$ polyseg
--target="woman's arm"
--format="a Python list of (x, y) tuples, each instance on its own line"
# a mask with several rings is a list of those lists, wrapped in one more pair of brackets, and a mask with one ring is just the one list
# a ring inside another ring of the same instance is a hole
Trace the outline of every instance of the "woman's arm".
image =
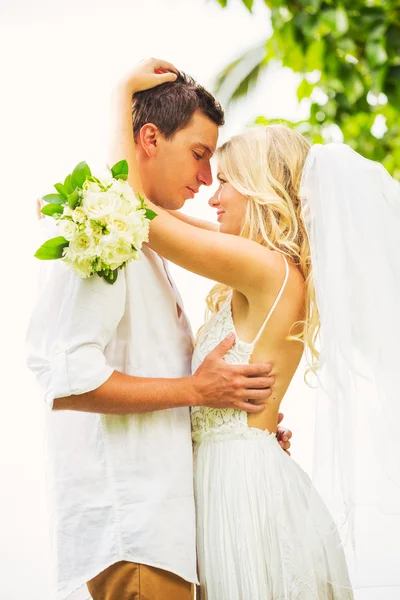
[(136, 92), (154, 87), (176, 79), (176, 69), (172, 64), (161, 60), (151, 59), (136, 66), (132, 72), (122, 80), (114, 92), (112, 103), (111, 121), (112, 125), (111, 138), (111, 148), (109, 160), (111, 164), (115, 163), (123, 159), (127, 160), (129, 167), (128, 180), (135, 192), (143, 194), (143, 189), (137, 164), (135, 143), (133, 135), (132, 112), (132, 97)]
[(247, 297), (260, 289), (269, 287), (272, 281), (281, 281), (284, 265), (280, 255), (257, 243), (242, 237), (199, 228), (173, 217), (166, 211), (146, 200), (149, 207), (159, 215), (151, 222), (149, 244), (152, 249), (169, 260), (188, 270), (215, 281), (221, 282), (242, 292)]
[(186, 223), (195, 227), (212, 231), (216, 232), (220, 231), (217, 224), (188, 215), (179, 211), (167, 210), (168, 214)]
[(114, 92), (112, 100), (112, 115), (111, 148), (109, 158), (110, 164), (114, 164), (126, 158), (129, 166), (129, 170), (128, 181), (136, 193), (143, 193), (142, 185), (137, 164), (135, 145), (133, 134), (132, 117), (132, 95), (131, 86), (123, 81)]

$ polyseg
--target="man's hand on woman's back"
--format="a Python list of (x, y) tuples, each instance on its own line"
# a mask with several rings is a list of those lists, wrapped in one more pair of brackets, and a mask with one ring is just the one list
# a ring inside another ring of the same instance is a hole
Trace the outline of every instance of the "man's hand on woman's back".
[(267, 400), (271, 394), (271, 387), (275, 380), (270, 374), (272, 368), (271, 364), (230, 364), (224, 361), (225, 354), (231, 349), (235, 342), (235, 336), (233, 335), (221, 341), (213, 351), (209, 353), (192, 377), (196, 396), (195, 404), (215, 408), (231, 408), (245, 411), (249, 413), (258, 413), (264, 410)]

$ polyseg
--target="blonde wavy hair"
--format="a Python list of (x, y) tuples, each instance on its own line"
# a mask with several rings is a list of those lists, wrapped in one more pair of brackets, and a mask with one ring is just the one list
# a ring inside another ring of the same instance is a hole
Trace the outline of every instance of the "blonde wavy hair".
[[(300, 269), (305, 281), (305, 320), (294, 324), (288, 339), (299, 341), (303, 343), (307, 352), (310, 370), (315, 372), (318, 365), (319, 354), (316, 345), (320, 324), (319, 314), (315, 298), (315, 290), (312, 277), (310, 249), (299, 196), (302, 171), (311, 145), (302, 135), (286, 126), (278, 124), (250, 129), (226, 142), (217, 151), (220, 170), (228, 182), (247, 199), (246, 212), (240, 236), (250, 239), (285, 255)], [(206, 299), (207, 305), (206, 320), (220, 308), (230, 290), (229, 286), (218, 284), (212, 288)]]

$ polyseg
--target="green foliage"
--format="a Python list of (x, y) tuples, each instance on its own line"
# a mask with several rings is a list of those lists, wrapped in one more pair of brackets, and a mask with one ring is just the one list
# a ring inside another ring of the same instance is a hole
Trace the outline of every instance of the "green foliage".
[(151, 221), (158, 215), (154, 211), (150, 209), (146, 209), (145, 217), (150, 221)]
[(68, 247), (69, 243), (63, 236), (58, 236), (47, 241), (38, 249), (34, 256), (39, 259), (44, 260), (53, 260), (57, 259), (62, 258), (63, 254), (64, 248)]
[(63, 197), (62, 197), (58, 194), (50, 194), (43, 196), (42, 200), (48, 203), (59, 204), (61, 205), (65, 201)]
[[(283, 66), (303, 75), (296, 94), (299, 100), (310, 103), (310, 114), (307, 123), (293, 124), (307, 135), (313, 143), (330, 141), (332, 134), (332, 125), (338, 125), (343, 135), (344, 141), (366, 157), (381, 162), (396, 177), (400, 178), (400, 6), (398, 0), (343, 0), (339, 3), (329, 0), (260, 0), (270, 8), (273, 33), (263, 46), (252, 49), (226, 67), (217, 80), (217, 93), (223, 87), (230, 90), (229, 102), (245, 96), (252, 87), (256, 85), (260, 74), (268, 65), (271, 60), (278, 60)], [(242, 0), (243, 4), (251, 11), (255, 1)], [(228, 0), (217, 0), (222, 7), (229, 7)]]
[(65, 201), (69, 195), (67, 190), (62, 183), (58, 183), (54, 185), (54, 186), (62, 200)]
[(110, 284), (114, 284), (117, 280), (118, 276), (118, 269), (113, 270), (109, 269), (106, 270), (98, 271), (97, 270), (97, 275), (101, 278), (103, 278), (106, 282)]
[(71, 175), (71, 184), (74, 191), (77, 188), (82, 188), (83, 184), (87, 178), (91, 176), (91, 172), (89, 167), (86, 162), (83, 161), (76, 166), (73, 171)]
[(80, 204), (80, 196), (78, 188), (75, 188), (75, 189), (72, 193), (68, 195), (67, 202), (68, 202), (68, 206), (73, 210)]
[(62, 205), (57, 203), (53, 203), (55, 204), (49, 203), (51, 204), (46, 204), (41, 210), (42, 213), (48, 216), (52, 216), (55, 214), (63, 214), (64, 209)]
[(64, 182), (63, 188), (64, 188), (67, 195), (67, 196), (73, 192), (75, 188), (73, 187), (72, 182), (72, 178), (70, 173), (66, 178)]
[(127, 161), (125, 159), (116, 163), (111, 169), (111, 171), (113, 178), (127, 180), (128, 178), (129, 169)]

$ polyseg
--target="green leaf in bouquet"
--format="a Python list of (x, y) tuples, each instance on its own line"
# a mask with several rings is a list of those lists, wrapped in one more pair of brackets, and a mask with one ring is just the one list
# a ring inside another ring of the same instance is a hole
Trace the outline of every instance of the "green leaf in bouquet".
[(63, 184), (59, 183), (56, 183), (54, 186), (60, 196), (65, 200), (67, 200), (68, 194), (67, 190), (66, 189)]
[(117, 280), (118, 276), (118, 269), (114, 269), (116, 270), (109, 270), (105, 271), (105, 270), (97, 272), (97, 275), (102, 278), (107, 282), (110, 284), (114, 284)]
[(158, 215), (153, 210), (149, 209), (146, 208), (146, 213), (145, 215), (147, 220), (151, 221)]
[(99, 220), (94, 219), (90, 219), (90, 225), (93, 226), (101, 228), (103, 231), (107, 230), (107, 225), (101, 221)]
[(59, 237), (52, 238), (45, 242), (36, 252), (34, 256), (39, 259), (44, 260), (53, 260), (57, 259), (62, 258), (64, 248), (69, 247), (69, 243), (64, 236), (57, 236)]
[(64, 187), (67, 194), (67, 195), (71, 194), (74, 190), (74, 188), (72, 184), (72, 178), (70, 173), (66, 178), (64, 182)]
[(89, 167), (86, 162), (83, 161), (76, 166), (73, 171), (71, 177), (71, 181), (73, 189), (77, 188), (82, 188), (83, 183), (85, 182), (87, 178), (91, 176), (91, 172)]
[(126, 180), (128, 179), (128, 175), (126, 174), (119, 174), (114, 177), (114, 179), (119, 180), (117, 179)]
[(42, 197), (42, 200), (48, 203), (57, 204), (62, 204), (66, 201), (65, 200), (61, 195), (57, 194), (49, 194)]
[(67, 200), (68, 202), (68, 206), (72, 209), (74, 209), (78, 206), (80, 201), (80, 197), (78, 188), (74, 188), (76, 189), (69, 195)]
[(52, 216), (55, 214), (62, 214), (64, 209), (62, 205), (61, 204), (53, 203), (45, 205), (41, 210), (41, 214), (42, 213), (48, 216)]
[[(120, 178), (123, 179), (127, 179), (128, 173), (129, 173), (129, 169), (127, 161), (125, 159), (116, 163), (111, 169), (112, 176), (116, 179)], [(127, 178), (123, 177), (120, 176), (125, 175), (126, 177)]]
[(137, 193), (137, 196), (140, 203), (140, 209), (146, 209), (146, 205), (144, 197), (140, 193)]

